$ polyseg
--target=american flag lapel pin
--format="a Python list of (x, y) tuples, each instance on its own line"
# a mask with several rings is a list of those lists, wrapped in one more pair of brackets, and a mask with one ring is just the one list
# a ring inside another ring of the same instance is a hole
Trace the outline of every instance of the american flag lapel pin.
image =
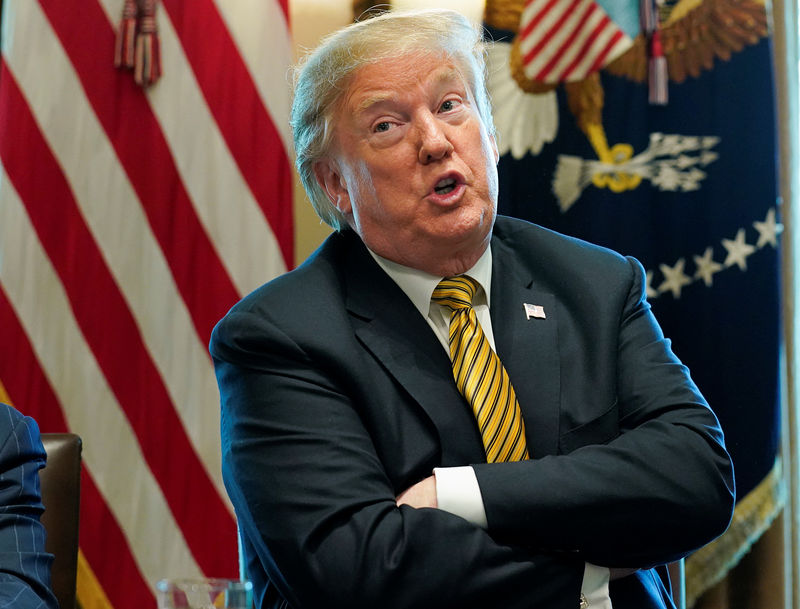
[(529, 320), (532, 318), (542, 319), (546, 319), (546, 315), (543, 306), (526, 303), (523, 303), (526, 316), (526, 319)]

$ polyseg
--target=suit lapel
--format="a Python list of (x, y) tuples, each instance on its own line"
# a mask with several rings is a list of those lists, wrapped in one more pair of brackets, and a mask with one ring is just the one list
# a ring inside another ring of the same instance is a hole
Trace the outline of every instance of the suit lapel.
[[(494, 238), (492, 244), (493, 262), (491, 304), (492, 329), (498, 354), (508, 373), (518, 398), (525, 422), (529, 451), (534, 458), (557, 453), (559, 427), (560, 369), (558, 343), (557, 304), (553, 295), (537, 288), (535, 281), (528, 269), (518, 262), (518, 256), (500, 238)], [(546, 319), (526, 318), (524, 303), (543, 307)]]
[(402, 290), (378, 266), (361, 243), (352, 237), (346, 276), (346, 303), (358, 339), (408, 393), (432, 422), (438, 432), (442, 449), (441, 461), (443, 466), (476, 462), (484, 459), (480, 436), (472, 414), (452, 379), (452, 369), (447, 355), (430, 327)]

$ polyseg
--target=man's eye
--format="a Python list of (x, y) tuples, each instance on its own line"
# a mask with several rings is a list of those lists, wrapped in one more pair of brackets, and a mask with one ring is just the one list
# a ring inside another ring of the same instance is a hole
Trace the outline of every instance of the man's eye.
[(387, 131), (391, 128), (391, 124), (389, 122), (385, 121), (380, 123), (379, 123), (374, 127), (374, 131), (377, 132), (383, 132)]
[(450, 99), (452, 100), (447, 100), (442, 103), (440, 107), (440, 111), (447, 112), (451, 111), (457, 107), (457, 100)]

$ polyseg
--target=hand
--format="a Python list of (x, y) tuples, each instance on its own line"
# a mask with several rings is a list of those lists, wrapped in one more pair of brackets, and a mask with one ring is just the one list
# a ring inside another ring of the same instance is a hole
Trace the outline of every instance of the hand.
[(406, 505), (416, 508), (430, 507), (434, 509), (438, 507), (436, 491), (436, 485), (435, 476), (430, 476), (413, 485), (398, 495), (396, 499), (397, 506)]

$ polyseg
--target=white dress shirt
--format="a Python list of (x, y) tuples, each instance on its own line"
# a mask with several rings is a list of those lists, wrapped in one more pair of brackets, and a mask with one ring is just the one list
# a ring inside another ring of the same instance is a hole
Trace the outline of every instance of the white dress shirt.
[[(370, 253), (379, 265), (395, 282), (408, 297), (433, 330), (449, 357), (449, 326), (451, 309), (433, 302), (431, 298), (434, 290), (443, 277), (431, 275), (425, 272), (407, 267), (381, 257), (370, 250)], [(484, 504), (474, 469), (470, 466), (434, 468), (438, 508), (459, 516), (484, 529), (488, 528)], [(476, 281), (480, 286), (473, 300), (473, 308), (483, 331), (492, 349), (496, 350), (491, 322), (490, 311), (492, 260), (491, 247), (487, 249), (471, 269), (464, 273)], [(609, 580), (609, 569), (586, 563), (580, 596), (586, 601), (583, 606), (595, 609), (612, 609), (608, 588)]]

